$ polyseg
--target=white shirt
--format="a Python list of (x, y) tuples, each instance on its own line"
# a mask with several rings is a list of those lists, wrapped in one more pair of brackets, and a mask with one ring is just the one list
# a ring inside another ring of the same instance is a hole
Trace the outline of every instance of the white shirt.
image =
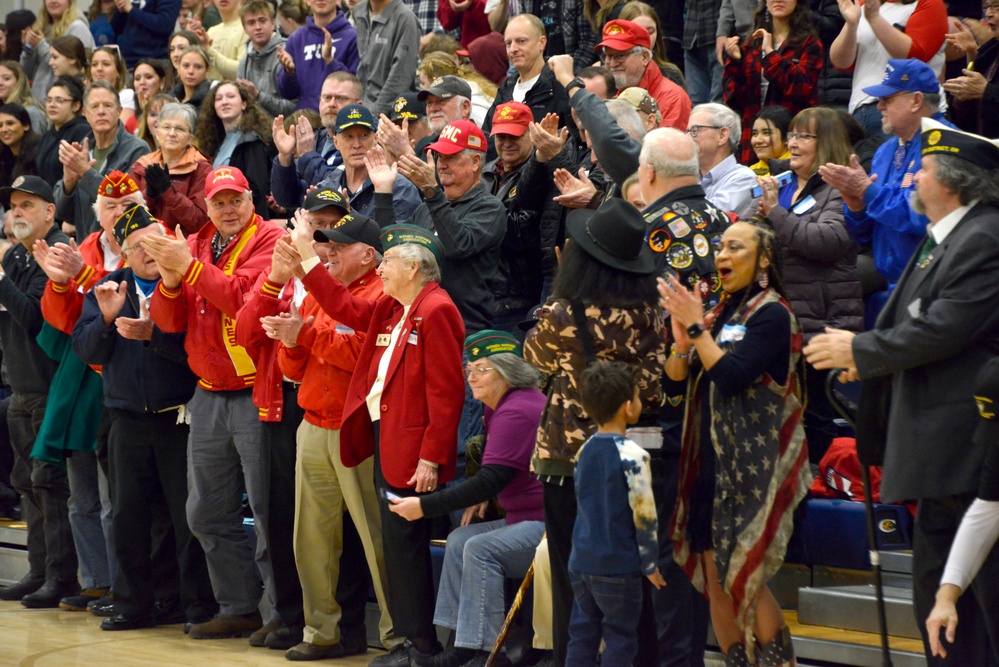
[(987, 501), (976, 498), (965, 514), (953, 542), (940, 584), (952, 584), (958, 586), (963, 592), (967, 589), (975, 577), (999, 536), (999, 502)]
[(730, 155), (701, 177), (701, 185), (705, 191), (706, 198), (725, 212), (735, 212), (740, 218), (752, 213), (753, 205), (752, 188), (757, 185), (756, 175), (750, 168), (738, 163), (734, 155)]
[(941, 244), (957, 225), (973, 207), (980, 201), (976, 199), (967, 205), (959, 208), (946, 215), (938, 221), (927, 226), (928, 233), (932, 235), (937, 245)]
[[(387, 348), (380, 358), (375, 380), (366, 399), (366, 403), (370, 418), (373, 422), (380, 421), (380, 401), (383, 391), (388, 369), (399, 342), (399, 338), (404, 327), (410, 306), (406, 305), (403, 310), (403, 314), (396, 326), (392, 330)], [(370, 334), (379, 335), (375, 331)]]
[(514, 101), (523, 103), (527, 93), (530, 91), (540, 78), (540, 74), (535, 77), (526, 81), (518, 78), (518, 82), (515, 84), (512, 96)]

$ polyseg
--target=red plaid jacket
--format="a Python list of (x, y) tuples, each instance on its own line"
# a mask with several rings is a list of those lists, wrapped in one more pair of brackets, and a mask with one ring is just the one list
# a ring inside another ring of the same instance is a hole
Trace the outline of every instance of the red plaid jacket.
[[(778, 49), (765, 56), (761, 55), (759, 46), (742, 44), (742, 60), (734, 60), (727, 56), (723, 75), (724, 103), (742, 115), (742, 137), (741, 164), (751, 164), (755, 159), (750, 144), (752, 127), (751, 122), (764, 104), (778, 104), (788, 109), (793, 115), (802, 110), (819, 104), (818, 79), (824, 64), (824, 51), (820, 40), (814, 36), (809, 36), (794, 46), (786, 42)], [(761, 99), (761, 72), (769, 81), (766, 99)]]

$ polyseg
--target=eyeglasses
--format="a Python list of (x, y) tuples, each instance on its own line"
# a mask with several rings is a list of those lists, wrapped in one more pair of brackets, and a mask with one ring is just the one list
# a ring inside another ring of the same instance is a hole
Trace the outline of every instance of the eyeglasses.
[(901, 91), (891, 95), (883, 97), (878, 98), (879, 102), (886, 105), (892, 100), (902, 96), (910, 95), (914, 95), (916, 93), (912, 91)]
[(45, 104), (55, 103), (60, 105), (69, 103), (75, 100), (71, 98), (57, 97), (46, 97), (44, 100)]
[(472, 368), (474, 367), (465, 367), (464, 372), (466, 378), (471, 379), (479, 377), (487, 372), (495, 369), (491, 367)]
[(324, 103), (328, 103), (333, 100), (340, 107), (362, 102), (359, 99), (340, 95), (321, 95), (320, 101)]
[(166, 134), (171, 134), (184, 135), (189, 133), (188, 129), (183, 127), (171, 125), (163, 124), (158, 124), (156, 129), (160, 130)]
[(604, 50), (601, 55), (601, 61), (605, 63), (616, 62), (622, 62), (630, 56), (641, 52), (643, 47), (635, 47), (627, 51), (615, 53), (610, 53)]
[(720, 126), (696, 125), (691, 125), (686, 131), (687, 134), (693, 138), (696, 138), (702, 130), (709, 129), (719, 130), (723, 128)]
[(990, 3), (982, 3), (982, 11), (984, 15), (990, 12), (990, 11), (995, 12), (999, 12), (999, 2), (994, 2)]
[(787, 141), (789, 142), (793, 140), (804, 141), (809, 141), (817, 139), (817, 135), (805, 133), (795, 132), (789, 132), (787, 135)]

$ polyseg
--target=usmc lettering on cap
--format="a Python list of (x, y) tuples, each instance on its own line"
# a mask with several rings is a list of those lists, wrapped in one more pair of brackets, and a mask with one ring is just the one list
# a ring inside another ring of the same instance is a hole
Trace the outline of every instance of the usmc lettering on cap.
[(442, 129), (440, 136), (441, 139), (445, 139), (454, 143), (460, 143), (459, 139), (461, 138), (462, 132), (457, 126), (449, 125)]

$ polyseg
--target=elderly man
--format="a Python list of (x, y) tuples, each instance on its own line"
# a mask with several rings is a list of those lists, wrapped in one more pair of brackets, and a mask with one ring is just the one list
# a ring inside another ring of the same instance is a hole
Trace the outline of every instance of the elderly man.
[[(497, 280), (492, 289), (495, 300), (493, 327), (523, 337), (523, 332), (518, 325), (542, 298), (542, 254), (548, 247), (553, 254), (561, 219), (558, 211), (561, 207), (551, 197), (537, 198), (532, 196), (532, 188), (520, 188), (526, 164), (534, 151), (534, 143), (528, 130), (533, 120), (531, 108), (520, 102), (507, 102), (497, 107), (491, 119), (492, 133), (499, 158), (487, 164), (483, 169), (482, 178), (490, 193), (502, 201), (507, 211), (506, 230), (500, 252)], [(551, 119), (557, 122), (557, 117), (552, 115)]]
[(717, 103), (706, 103), (693, 108), (686, 131), (694, 140), (698, 149), (698, 158), (701, 175), (701, 184), (709, 201), (725, 211), (733, 213), (739, 217), (745, 217), (755, 212), (752, 190), (756, 185), (756, 177), (752, 170), (736, 161), (735, 153), (739, 150), (741, 138), (741, 123), (737, 114), (725, 105)]
[(101, 630), (130, 630), (154, 626), (159, 620), (154, 602), (153, 521), (149, 508), (158, 504), (166, 507), (177, 552), (168, 557), (175, 559), (180, 576), (180, 607), (186, 620), (196, 622), (210, 618), (216, 608), (203, 551), (189, 530), (184, 509), (187, 497), (187, 425), (177, 417), (193, 394), (196, 381), (186, 362), (183, 333), (167, 334), (152, 325), (146, 304), (160, 277), (157, 266), (140, 245), (143, 237), (162, 234), (162, 227), (141, 204), (129, 203), (130, 208), (113, 225), (113, 235), (129, 265), (107, 274), (86, 296), (82, 312), (73, 330), (73, 348), (82, 361), (102, 365), (104, 401), (109, 417), (108, 448), (114, 504), (115, 549), (118, 557), (118, 572), (115, 587), (115, 615), (101, 622)]
[(652, 59), (650, 35), (647, 29), (631, 21), (613, 20), (606, 23), (603, 28), (602, 40), (596, 47), (602, 50), (601, 60), (612, 75), (619, 90), (635, 86), (645, 89), (656, 100), (662, 116), (660, 127), (672, 127), (685, 130), (691, 113), (691, 100), (682, 88), (665, 77)]
[[(509, 76), (500, 87), (483, 123), (482, 131), (491, 137), (493, 117), (500, 106), (510, 101), (526, 104), (531, 110), (535, 121), (539, 122), (550, 113), (558, 115), (561, 124), (570, 128), (571, 133), (577, 132), (570, 113), (568, 98), (563, 87), (558, 84), (549, 68), (545, 67), (544, 51), (548, 42), (541, 19), (531, 13), (523, 13), (510, 19), (505, 31), (505, 39), (507, 55), (518, 76)], [(488, 155), (491, 160), (496, 156), (496, 150), (493, 146)]]
[(393, 162), (405, 155), (426, 156), (427, 146), (436, 141), (445, 126), (456, 121), (470, 119), (472, 91), (468, 83), (459, 77), (447, 75), (433, 80), (428, 87), (420, 90), (417, 95), (417, 101), (425, 103), (427, 118), (430, 134), (417, 143), (415, 147), (410, 146), (407, 135), (390, 123), (382, 123), (379, 128), (378, 139), (384, 150), (389, 162)]
[[(895, 137), (879, 147), (871, 163), (872, 172), (869, 177), (854, 156), (849, 166), (828, 164), (819, 167), (819, 172), (824, 181), (840, 191), (844, 199), (844, 219), (849, 232), (857, 243), (872, 246), (874, 267), (892, 289), (900, 278), (907, 263), (925, 236), (927, 218), (910, 206), (910, 198), (915, 186), (914, 177), (921, 165), (920, 151), (921, 147), (920, 126), (922, 119), (929, 118), (944, 122), (939, 112), (939, 84), (931, 67), (917, 59), (889, 61), (882, 83), (864, 89), (864, 93), (876, 98), (882, 117), (882, 130)], [(879, 282), (867, 266), (865, 284)]]
[[(368, 175), (366, 155), (376, 144), (376, 122), (370, 110), (363, 106), (352, 104), (341, 109), (338, 114), (334, 141), (343, 160), (343, 168), (334, 170), (318, 184), (321, 189), (329, 189), (351, 193), (350, 208), (370, 217), (374, 211), (374, 189)], [(393, 208), (396, 219), (408, 219), (420, 204), (419, 194), (415, 186), (402, 176), (398, 176), (393, 186)]]
[(55, 223), (55, 207), (51, 186), (36, 176), (22, 176), (0, 191), (0, 201), (9, 212), (12, 231), (18, 242), (3, 257), (0, 287), (0, 343), (3, 349), (7, 381), (13, 390), (7, 420), (14, 457), (11, 485), (22, 497), (22, 515), (27, 525), (28, 573), (17, 583), (0, 589), (0, 600), (20, 600), (27, 607), (57, 607), (61, 599), (79, 592), (77, 580), (77, 559), (68, 517), (69, 484), (65, 468), (34, 458), (31, 451), (45, 414), (49, 390), (58, 364), (43, 351), (36, 340), (43, 323), (40, 302), (46, 279), (44, 272), (31, 258), (29, 250), (36, 240), (43, 239), (50, 245), (69, 242)]
[(274, 144), (278, 152), (271, 169), (271, 190), (276, 202), (283, 207), (292, 210), (300, 206), (308, 186), (316, 185), (342, 163), (342, 158), (335, 145), (336, 123), (340, 108), (361, 102), (362, 88), (357, 78), (348, 72), (335, 72), (325, 77), (319, 99), (319, 109), (322, 127), (314, 131), (306, 117), (302, 116), (289, 134), (284, 128), (284, 116), (280, 115), (275, 118), (272, 128)]
[[(326, 293), (332, 280), (345, 285), (352, 296), (374, 302), (382, 296), (382, 284), (375, 272), (381, 256), (380, 229), (375, 221), (362, 215), (344, 215), (328, 208), (323, 212), (303, 213), (300, 218), (315, 235), (311, 238), (296, 236), (300, 250), (284, 240), (276, 246), (270, 275), (262, 286), (257, 312), (274, 312), (261, 318), (265, 332), (280, 343), (278, 359), (282, 374), (301, 384), (297, 398), (306, 415), (297, 432), (299, 451), (296, 488), (295, 547), (305, 603), (305, 640), (285, 653), (289, 660), (311, 660), (363, 653), (367, 646), (364, 618), (368, 592), (372, 583), (382, 612), (379, 628), (383, 645), (389, 649), (402, 642), (393, 636), (387, 591), (380, 513), (371, 457), (351, 469), (341, 462), (340, 422), (345, 398), (357, 356), (366, 334), (340, 324), (319, 306), (316, 295), (308, 294), (299, 308), (288, 315), (277, 315), (278, 301), (273, 295), (295, 275), (308, 278), (310, 291)], [(325, 270), (310, 271), (327, 258)]]
[[(983, 459), (990, 444), (972, 437), (978, 418), (971, 379), (994, 354), (999, 342), (999, 226), (999, 144), (928, 119), (922, 119), (922, 166), (915, 176), (914, 207), (929, 218), (928, 234), (907, 266), (871, 332), (858, 334), (837, 330), (815, 336), (805, 350), (808, 361), (819, 369), (844, 368), (864, 382), (857, 441), (883, 447), (883, 474), (881, 493), (884, 502), (918, 500), (913, 541), (913, 589), (917, 626), (929, 615), (949, 550), (962, 516), (976, 495)], [(975, 594), (963, 596), (957, 604), (961, 624), (954, 644), (946, 644), (947, 660), (930, 664), (987, 665), (999, 640), (999, 597), (994, 589), (999, 578), (999, 551), (993, 550), (971, 588)], [(932, 661), (929, 636), (922, 630), (927, 659)]]
[(56, 218), (64, 222), (64, 231), (75, 234), (77, 241), (81, 242), (98, 228), (93, 208), (97, 194), (97, 189), (104, 175), (116, 170), (127, 172), (138, 159), (150, 151), (147, 144), (127, 131), (119, 119), (121, 108), (120, 98), (115, 88), (105, 81), (95, 81), (85, 89), (83, 101), (84, 115), (92, 129), (93, 137), (84, 139), (83, 144), (60, 142), (59, 157), (63, 165), (64, 178), (55, 185)]
[(150, 311), (154, 323), (165, 332), (187, 332), (185, 343), (189, 365), (199, 379), (190, 410), (188, 523), (205, 550), (214, 593), (220, 607), (218, 617), (192, 626), (189, 635), (197, 640), (249, 635), (263, 626), (258, 607), (261, 595), (260, 581), (254, 569), (254, 556), (242, 524), (241, 497), (245, 485), (257, 535), (256, 562), (272, 602), (276, 599), (268, 548), (268, 478), (259, 413), (251, 395), (257, 370), (247, 350), (236, 343), (235, 319), (247, 293), (267, 266), (281, 229), (255, 215), (247, 178), (237, 168), (219, 167), (208, 176), (205, 189), (211, 225), (206, 225), (191, 239), (146, 236), (141, 245), (159, 266), (162, 279), (151, 298)]
[(661, 126), (662, 115), (659, 110), (658, 104), (654, 98), (644, 89), (637, 87), (630, 87), (620, 92), (617, 99), (625, 101), (633, 107), (638, 113), (641, 119), (646, 132), (649, 132)]
[[(410, 146), (415, 147), (421, 139), (431, 134), (427, 117), (426, 104), (417, 100), (417, 93), (410, 92), (396, 99), (392, 106), (392, 110), (387, 119), (408, 134)], [(386, 121), (383, 114), (379, 119), (380, 124)]]

